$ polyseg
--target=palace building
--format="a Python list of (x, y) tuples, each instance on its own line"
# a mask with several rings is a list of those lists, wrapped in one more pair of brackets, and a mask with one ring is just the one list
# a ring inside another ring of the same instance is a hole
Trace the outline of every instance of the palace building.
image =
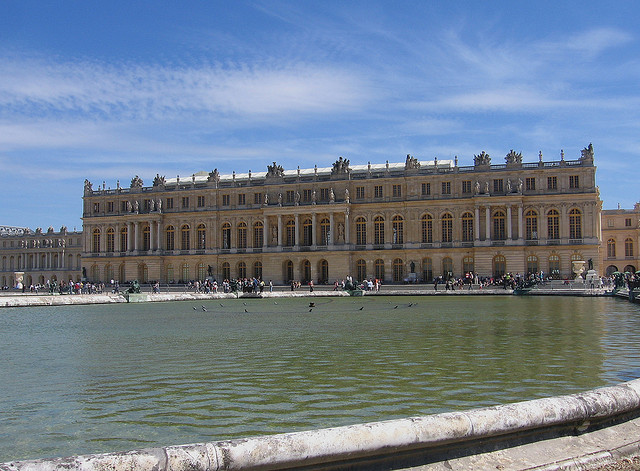
[(572, 260), (590, 261), (600, 273), (599, 258), (601, 202), (596, 184), (593, 148), (590, 144), (573, 160), (565, 160), (563, 151), (557, 161), (544, 161), (541, 152), (536, 162), (524, 163), (521, 153), (509, 152), (501, 163), (493, 164), (487, 153), (476, 155), (472, 166), (458, 166), (458, 159), (421, 161), (409, 155), (404, 162), (356, 165), (341, 157), (330, 167), (286, 170), (274, 162), (263, 172), (222, 175), (217, 171), (196, 173), (187, 178), (167, 178), (157, 175), (149, 187), (138, 177), (133, 178), (129, 188), (95, 188), (85, 180), (83, 204), (83, 245), (82, 264), (90, 281), (129, 280), (172, 282), (194, 280), (257, 277), (277, 283), (300, 282), (331, 283), (350, 274), (356, 279), (377, 278), (390, 283), (415, 277), (425, 283), (436, 277), (462, 276), (470, 271), (482, 277), (541, 272), (559, 277), (572, 276)]
[(23, 283), (28, 288), (32, 285), (45, 285), (51, 282), (68, 282), (72, 280), (76, 282), (81, 280), (81, 259), (83, 238), (81, 232), (69, 231), (63, 226), (58, 233), (50, 226), (45, 233), (40, 227), (34, 231), (28, 228), (5, 226), (0, 226), (0, 288), (21, 288)]
[(640, 256), (638, 252), (640, 241), (640, 203), (636, 203), (633, 209), (628, 210), (622, 209), (602, 211), (602, 228), (601, 271), (608, 276), (617, 271), (634, 273), (640, 269)]

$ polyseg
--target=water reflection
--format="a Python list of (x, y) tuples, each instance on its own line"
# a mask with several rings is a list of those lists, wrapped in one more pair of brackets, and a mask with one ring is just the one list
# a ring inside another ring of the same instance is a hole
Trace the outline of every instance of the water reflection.
[(1, 338), (6, 367), (0, 371), (0, 410), (4, 411), (0, 431), (0, 459), (4, 460), (107, 451), (201, 441), (332, 426), (470, 408), (580, 391), (633, 378), (640, 369), (640, 354), (635, 341), (640, 332), (639, 307), (613, 299), (516, 297), (404, 298), (320, 299), (311, 313), (304, 299), (244, 300), (205, 303), (206, 312), (187, 303), (14, 309), (0, 310)]

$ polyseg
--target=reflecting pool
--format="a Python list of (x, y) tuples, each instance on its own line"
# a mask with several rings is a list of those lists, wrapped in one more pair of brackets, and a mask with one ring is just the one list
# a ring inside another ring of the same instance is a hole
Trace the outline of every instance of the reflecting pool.
[(0, 311), (0, 461), (124, 450), (153, 446), (191, 443), (366, 422), (472, 408), (576, 392), (640, 377), (640, 306), (613, 298), (476, 296), (416, 297), (258, 299), (61, 307), (5, 308)]

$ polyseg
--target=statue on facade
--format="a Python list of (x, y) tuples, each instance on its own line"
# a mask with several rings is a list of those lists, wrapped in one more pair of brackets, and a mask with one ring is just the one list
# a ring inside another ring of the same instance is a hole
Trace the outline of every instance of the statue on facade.
[(133, 211), (134, 213), (138, 214), (139, 212), (139, 204), (137, 200), (135, 202), (134, 200)]
[(338, 241), (339, 243), (343, 243), (344, 241), (344, 225), (341, 223), (339, 223), (338, 226)]
[(153, 181), (153, 187), (156, 187), (163, 186), (166, 184), (165, 177), (158, 174), (157, 174)]
[(130, 201), (126, 201), (126, 210), (127, 212), (131, 212), (132, 211), (132, 207)]
[(520, 153), (516, 153), (512, 148), (509, 153), (505, 156), (505, 160), (507, 164), (521, 164), (522, 162), (522, 154)]
[(278, 178), (283, 178), (284, 176), (284, 169), (281, 165), (277, 165), (275, 161), (274, 160), (273, 165), (267, 165), (267, 177)]
[(350, 196), (348, 188), (346, 189), (345, 190), (345, 194), (344, 199), (346, 203), (350, 203)]
[(523, 182), (521, 178), (519, 178), (517, 182), (517, 191), (518, 193), (522, 193), (523, 186)]
[(329, 202), (331, 203), (335, 203), (335, 195), (333, 191), (333, 188), (330, 188), (329, 197)]
[(269, 197), (267, 192), (266, 194), (265, 192), (264, 197), (263, 205), (266, 206), (269, 204)]
[(343, 159), (343, 157), (339, 157), (339, 159), (334, 162), (331, 172), (332, 175), (338, 175), (347, 174), (350, 172), (349, 163), (350, 163), (348, 159)]
[(158, 212), (162, 212), (162, 199), (159, 198), (157, 202), (157, 205), (156, 205)]
[(137, 174), (131, 181), (130, 187), (133, 188), (142, 188), (143, 186), (143, 181)]
[(408, 153), (406, 158), (405, 165), (405, 170), (416, 170), (420, 168), (420, 163), (417, 158), (415, 158), (409, 154)]
[(299, 191), (296, 191), (295, 194), (295, 201), (294, 201), (296, 206), (298, 206), (300, 202), (300, 195)]
[(512, 185), (510, 179), (507, 179), (506, 186), (506, 193), (508, 194), (512, 192)]
[(277, 228), (276, 226), (272, 226), (271, 232), (272, 238), (271, 236), (272, 241), (272, 245), (277, 245)]
[(283, 201), (282, 193), (279, 193), (278, 196), (278, 206), (282, 206), (282, 199)]
[(92, 183), (87, 179), (85, 179), (84, 184), (84, 193), (87, 194), (91, 194), (92, 190)]
[(151, 199), (150, 204), (150, 210), (151, 212), (155, 211), (155, 200)]
[(489, 182), (487, 182), (489, 181), (485, 182), (484, 188), (484, 192), (485, 194), (489, 194)]
[(220, 175), (217, 168), (215, 169), (209, 173), (207, 180), (207, 182), (212, 182), (216, 184), (216, 186), (217, 186), (220, 180)]
[(312, 204), (315, 205), (317, 201), (317, 194), (315, 188), (312, 192), (311, 196)]
[(474, 155), (474, 165), (477, 166), (486, 166), (491, 164), (491, 160), (489, 154), (488, 154), (484, 151), (483, 151), (478, 155)]
[(475, 193), (476, 195), (480, 194), (480, 185), (479, 181), (476, 181), (475, 184)]

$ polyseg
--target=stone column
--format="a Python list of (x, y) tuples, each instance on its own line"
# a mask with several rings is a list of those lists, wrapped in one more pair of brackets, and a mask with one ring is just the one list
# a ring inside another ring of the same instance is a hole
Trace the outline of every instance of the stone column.
[(491, 209), (490, 205), (486, 205), (485, 210), (485, 225), (486, 223), (485, 232), (485, 240), (490, 240), (491, 238), (491, 225), (490, 227), (491, 220)]
[(133, 243), (134, 235), (134, 223), (130, 222), (129, 224), (128, 222), (128, 231), (127, 235), (128, 239), (128, 251), (130, 252), (134, 250), (134, 241)]
[(508, 240), (512, 240), (512, 214), (511, 205), (507, 205), (507, 213), (506, 217), (507, 221), (507, 238)]
[(134, 251), (137, 251), (138, 249), (139, 237), (139, 228), (140, 224), (137, 220), (134, 224), (134, 241), (133, 239), (134, 248), (133, 246)]
[(475, 234), (474, 236), (476, 241), (479, 241), (480, 237), (480, 214), (479, 207), (475, 206), (474, 230)]
[(157, 241), (156, 246), (157, 250), (161, 250), (162, 244), (162, 232), (161, 221), (157, 221)]
[(299, 222), (299, 214), (296, 213), (294, 216), (294, 222), (295, 226), (294, 230), (295, 244), (294, 244), (297, 248), (299, 245), (300, 236), (299, 231), (300, 233), (299, 227), (300, 229)]
[(345, 212), (345, 244), (350, 244), (350, 223), (349, 214), (350, 212), (348, 207)]
[(265, 215), (263, 218), (263, 249), (267, 247), (268, 243), (268, 239), (270, 234), (268, 224), (268, 219)]
[(562, 204), (560, 212), (559, 231), (559, 235), (561, 239), (566, 237), (567, 239), (569, 236), (569, 227), (567, 213), (567, 208), (566, 204)]
[(282, 245), (282, 216), (280, 215), (278, 215), (278, 227), (277, 242), (278, 247), (281, 247)]
[(315, 211), (312, 214), (312, 227), (311, 231), (312, 235), (312, 246), (316, 246), (317, 244), (317, 237), (316, 233), (317, 229), (317, 223), (316, 225), (317, 220)]
[(523, 219), (523, 209), (522, 204), (518, 204), (518, 239), (522, 240), (524, 237), (524, 233), (523, 226), (524, 228)]
[(330, 218), (329, 237), (327, 243), (328, 246), (333, 245), (334, 237), (334, 213), (332, 212), (329, 214)]

